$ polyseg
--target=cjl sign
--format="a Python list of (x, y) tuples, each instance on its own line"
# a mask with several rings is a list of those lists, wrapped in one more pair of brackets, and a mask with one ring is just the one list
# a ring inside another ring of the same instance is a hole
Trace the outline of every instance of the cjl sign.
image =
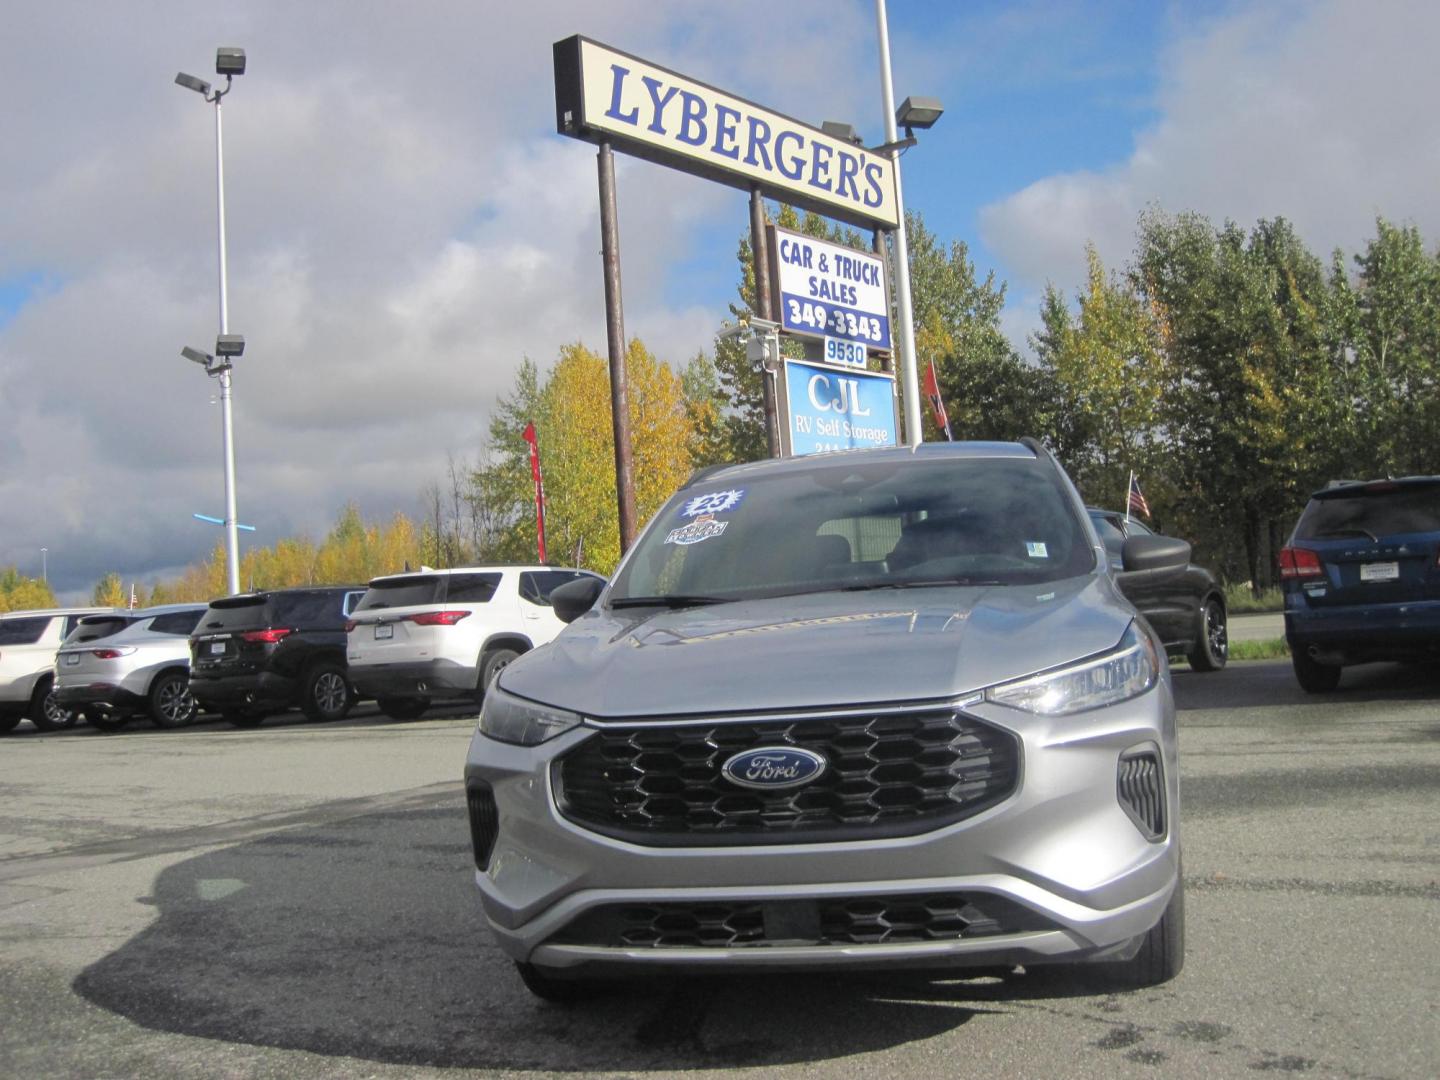
[(839, 450), (898, 445), (898, 425), (895, 406), (894, 377), (886, 374), (844, 370), (787, 359), (784, 364), (782, 409), (789, 419), (781, 452), (795, 456)]

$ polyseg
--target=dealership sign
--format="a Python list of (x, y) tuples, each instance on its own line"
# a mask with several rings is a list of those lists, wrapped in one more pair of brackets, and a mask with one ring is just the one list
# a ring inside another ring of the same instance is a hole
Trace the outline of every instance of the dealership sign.
[[(884, 261), (876, 255), (771, 225), (769, 249), (773, 295), (779, 298), (779, 320), (785, 330), (796, 333), (855, 342), (869, 349), (887, 350), (891, 347), (889, 298)], [(847, 358), (826, 355), (828, 360), (847, 362)]]
[(867, 228), (892, 228), (898, 225), (893, 163), (886, 157), (733, 95), (578, 35), (553, 44), (558, 131), (596, 143), (608, 137), (618, 150), (747, 190), (758, 184), (766, 195)]
[(782, 384), (785, 401), (782, 412), (789, 417), (788, 434), (783, 449), (786, 454), (796, 456), (838, 450), (898, 445), (898, 431), (893, 375), (840, 369), (798, 361), (785, 360)]

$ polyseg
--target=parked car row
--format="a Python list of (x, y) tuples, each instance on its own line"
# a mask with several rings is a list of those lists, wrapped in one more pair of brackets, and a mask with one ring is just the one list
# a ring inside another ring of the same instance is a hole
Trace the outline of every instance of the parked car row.
[(383, 713), (399, 720), (419, 717), (434, 701), (480, 700), (485, 686), (514, 658), (551, 640), (563, 626), (549, 606), (553, 588), (593, 573), (534, 565), (425, 570), (381, 577), (364, 586), (315, 586), (261, 591), (220, 598), (207, 604), (177, 604), (137, 610), (91, 608), (9, 613), (0, 617), (0, 733), (11, 731), (26, 716), (41, 730), (59, 730), (84, 721), (111, 732), (142, 716), (163, 729), (185, 726), (201, 711), (218, 713), (237, 727), (254, 727), (273, 714), (296, 706), (317, 722), (340, 719), (362, 698), (375, 698)]

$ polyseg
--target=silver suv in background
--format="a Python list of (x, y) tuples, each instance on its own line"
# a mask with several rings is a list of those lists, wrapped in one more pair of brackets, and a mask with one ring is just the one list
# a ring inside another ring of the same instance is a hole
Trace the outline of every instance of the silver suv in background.
[(81, 718), (73, 711), (62, 707), (55, 699), (53, 692), (53, 671), (56, 653), (64, 640), (85, 615), (105, 612), (112, 609), (86, 608), (21, 611), (0, 615), (0, 733), (10, 732), (27, 716), (40, 731), (52, 731), (73, 727)]
[(1030, 440), (843, 452), (704, 470), (659, 510), (606, 586), (583, 581), (554, 591), (556, 613), (573, 620), (552, 644), (510, 663), (487, 692), (465, 770), (476, 882), (492, 932), (528, 987), (542, 997), (572, 997), (591, 973), (646, 972), (1087, 964), (1108, 983), (1151, 986), (1179, 973), (1185, 949), (1177, 741), (1171, 679), (1162, 643), (1119, 588), (1132, 575), (1183, 574), (1190, 544), (1155, 535), (1126, 538), (1116, 572), (1066, 473), (1040, 444)]
[(190, 656), (189, 637), (207, 607), (204, 603), (171, 605), (83, 617), (67, 639), (55, 659), (55, 696), (62, 706), (84, 712), (90, 724), (105, 731), (116, 731), (137, 715), (146, 715), (157, 728), (177, 728), (191, 723), (198, 710), (188, 687)]
[(538, 565), (465, 567), (390, 575), (373, 579), (347, 625), (347, 661), (350, 679), (361, 696), (376, 698), (381, 711), (395, 719), (414, 719), (436, 699), (478, 698), (500, 670), (520, 655), (552, 640), (565, 625), (553, 613), (549, 600), (552, 589), (578, 579), (605, 580), (589, 572)]

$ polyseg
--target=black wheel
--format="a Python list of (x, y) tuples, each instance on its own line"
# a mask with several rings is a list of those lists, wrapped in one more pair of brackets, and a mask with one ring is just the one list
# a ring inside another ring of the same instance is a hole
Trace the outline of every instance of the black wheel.
[(312, 721), (331, 721), (343, 718), (351, 708), (354, 698), (342, 666), (331, 661), (321, 661), (310, 668), (305, 677), (301, 701), (301, 708)]
[(87, 712), (87, 720), (90, 725), (105, 733), (113, 733), (122, 730), (129, 722), (130, 716), (98, 711)]
[(592, 998), (597, 991), (597, 984), (583, 980), (556, 978), (529, 964), (516, 961), (514, 966), (526, 988), (537, 997), (549, 1002), (561, 1004), (573, 1004)]
[(428, 698), (397, 697), (379, 697), (377, 701), (377, 705), (383, 714), (393, 719), (400, 720), (412, 720), (421, 716), (430, 705)]
[(23, 717), (23, 711), (10, 709), (0, 711), (0, 734), (6, 734), (13, 730), (19, 723)]
[(1176, 977), (1183, 969), (1185, 944), (1185, 922), (1183, 876), (1179, 876), (1172, 896), (1159, 922), (1147, 933), (1138, 953), (1128, 961), (1097, 965), (1100, 979), (1111, 986), (1134, 989), (1159, 985)]
[(1321, 663), (1310, 657), (1304, 646), (1293, 647), (1292, 656), (1292, 665), (1298, 682), (1302, 689), (1309, 693), (1324, 693), (1334, 691), (1338, 686), (1342, 672), (1339, 666)]
[(521, 654), (517, 650), (506, 648), (497, 648), (486, 653), (482, 659), (478, 688), (481, 696), (498, 675), (501, 670), (512, 662)]
[(38, 683), (31, 700), (28, 716), (37, 729), (48, 732), (73, 728), (80, 722), (81, 716), (79, 712), (67, 709), (60, 705), (55, 698), (52, 678), (46, 677)]
[(1226, 609), (1219, 599), (1213, 597), (1205, 602), (1200, 613), (1200, 632), (1195, 644), (1187, 654), (1187, 658), (1193, 671), (1210, 672), (1222, 669), (1228, 658), (1228, 642)]
[(266, 713), (252, 709), (224, 709), (221, 713), (223, 719), (234, 727), (245, 729), (256, 728), (260, 726), (265, 719)]
[(197, 713), (197, 705), (189, 689), (188, 674), (180, 671), (168, 671), (158, 676), (152, 684), (148, 697), (148, 709), (151, 720), (157, 728), (172, 729), (186, 726), (193, 721)]

